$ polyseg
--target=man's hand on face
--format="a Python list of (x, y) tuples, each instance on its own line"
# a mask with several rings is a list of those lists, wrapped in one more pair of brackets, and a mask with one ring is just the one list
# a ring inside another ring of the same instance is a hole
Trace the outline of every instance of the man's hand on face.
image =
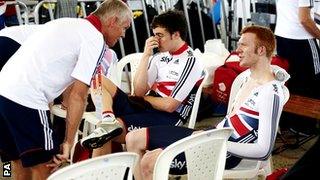
[(158, 38), (154, 37), (156, 36), (153, 36), (149, 37), (146, 41), (144, 50), (144, 54), (146, 54), (150, 56), (154, 55), (153, 54), (153, 50), (154, 48), (158, 48), (159, 44), (159, 42)]

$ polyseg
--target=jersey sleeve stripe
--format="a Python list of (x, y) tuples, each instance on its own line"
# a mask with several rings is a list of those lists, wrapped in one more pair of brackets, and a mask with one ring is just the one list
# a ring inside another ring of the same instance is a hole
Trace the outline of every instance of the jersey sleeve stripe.
[(104, 55), (104, 54), (106, 51), (106, 45), (104, 45), (101, 51), (101, 54), (100, 54), (98, 59), (96, 65), (95, 69), (92, 75), (92, 77), (91, 84), (94, 80), (95, 73), (96, 74), (97, 74), (100, 68), (99, 67), (99, 66), (101, 63), (103, 59)]
[(276, 131), (278, 126), (278, 122), (280, 117), (279, 116), (279, 112), (280, 100), (279, 96), (275, 94), (273, 100), (273, 106), (271, 123), (272, 123), (271, 127), (271, 131), (270, 146), (267, 154), (261, 158), (264, 160), (266, 159), (271, 155), (276, 138)]
[(174, 98), (177, 94), (185, 82), (191, 72), (192, 69), (195, 63), (195, 57), (189, 57), (182, 73), (181, 76), (178, 81), (172, 92), (171, 97), (173, 97)]

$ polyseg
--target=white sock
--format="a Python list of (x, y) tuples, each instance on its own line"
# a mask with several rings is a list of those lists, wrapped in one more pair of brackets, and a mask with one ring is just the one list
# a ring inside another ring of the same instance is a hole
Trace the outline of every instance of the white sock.
[(109, 123), (114, 123), (116, 120), (114, 113), (111, 111), (106, 111), (102, 112), (102, 122)]

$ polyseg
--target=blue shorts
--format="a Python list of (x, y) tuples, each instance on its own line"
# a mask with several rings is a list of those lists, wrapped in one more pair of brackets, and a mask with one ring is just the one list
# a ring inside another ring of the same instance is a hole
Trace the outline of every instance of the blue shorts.
[(3, 162), (20, 159), (22, 163), (23, 167), (31, 167), (43, 163), (47, 162), (51, 160), (53, 155), (57, 154), (59, 151), (59, 147), (55, 139), (54, 134), (51, 128), (51, 123), (49, 119), (49, 111), (39, 110), (28, 108), (24, 106), (18, 104), (0, 95), (0, 155)]
[(19, 49), (20, 45), (19, 43), (10, 38), (4, 36), (0, 36), (0, 71), (4, 65), (15, 52)]
[[(171, 144), (179, 140), (191, 135), (195, 130), (184, 127), (162, 126), (154, 126), (152, 127), (148, 127), (146, 137), (147, 135), (146, 149), (149, 150), (153, 150), (158, 148), (162, 148), (163, 149), (170, 145)], [(179, 175), (188, 173), (187, 172), (187, 168), (186, 164), (185, 155), (184, 153), (181, 153), (174, 158), (171, 164), (170, 173), (171, 174)], [(241, 158), (236, 157), (229, 154), (228, 153), (226, 160), (226, 162), (225, 169), (229, 169), (233, 168), (239, 164), (241, 160)]]
[(4, 14), (1, 14), (0, 17), (0, 30), (4, 28), (5, 28), (5, 21)]
[(128, 95), (122, 91), (118, 88), (116, 94), (113, 99), (113, 109), (115, 116), (121, 118), (124, 123), (128, 132), (137, 129), (144, 127), (163, 125), (170, 126), (177, 126), (182, 124), (182, 121), (178, 113), (176, 112), (171, 113), (157, 110), (151, 107), (149, 108), (142, 109), (138, 109), (131, 104), (128, 99)]

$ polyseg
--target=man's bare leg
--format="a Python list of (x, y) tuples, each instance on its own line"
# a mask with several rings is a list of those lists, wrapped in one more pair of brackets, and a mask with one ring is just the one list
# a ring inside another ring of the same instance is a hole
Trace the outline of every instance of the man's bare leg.
[[(108, 79), (102, 76), (101, 86), (102, 98), (102, 120), (98, 123), (98, 127), (94, 130), (94, 132), (89, 135), (81, 140), (81, 144), (85, 147), (92, 149), (98, 148), (102, 146), (107, 142), (111, 140), (111, 139), (120, 135), (125, 131), (123, 127), (125, 126), (118, 121), (117, 121), (113, 112), (112, 105), (113, 107), (113, 98), (115, 95), (117, 90), (117, 86), (116, 86)], [(97, 150), (100, 152), (110, 152), (110, 150), (106, 150), (103, 148), (105, 150)], [(106, 149), (110, 149), (110, 145), (106, 145)], [(93, 154), (102, 154), (97, 152)], [(98, 91), (100, 90), (98, 89), (94, 89)]]
[(132, 152), (138, 153), (140, 157), (138, 161), (138, 165), (136, 167), (134, 171), (134, 176), (136, 180), (142, 180), (142, 178), (140, 166), (140, 160), (143, 156), (145, 152), (146, 146), (146, 139), (145, 141), (146, 134), (146, 130), (145, 128), (141, 128), (143, 129), (136, 130), (128, 133), (126, 137), (126, 145), (127, 151)]
[(32, 179), (35, 180), (42, 180), (47, 179), (50, 174), (51, 168), (47, 167), (48, 166), (46, 165), (50, 163), (48, 162), (40, 164), (39, 164), (35, 166), (31, 167), (32, 175)]
[[(112, 107), (112, 99), (115, 95), (117, 90), (117, 86), (110, 80), (107, 78), (103, 77), (102, 80), (102, 92), (103, 94), (107, 92), (110, 96), (109, 96), (106, 98), (111, 97), (111, 103), (110, 101), (106, 101), (109, 102), (104, 104), (108, 105), (110, 102), (111, 104), (111, 109)], [(110, 99), (106, 99), (104, 100), (108, 100)]]
[(92, 157), (97, 157), (103, 155), (112, 153), (112, 142), (110, 141), (106, 143), (102, 146), (102, 147), (94, 149), (92, 153)]
[(141, 171), (143, 179), (144, 180), (152, 180), (153, 176), (153, 172), (156, 161), (158, 157), (163, 150), (159, 148), (154, 150), (146, 152), (146, 153), (142, 158), (140, 164)]
[(13, 179), (16, 180), (28, 180), (32, 179), (32, 173), (30, 168), (24, 168), (22, 165), (21, 160), (14, 160), (13, 162), (12, 160), (13, 170), (12, 168), (13, 175)]

